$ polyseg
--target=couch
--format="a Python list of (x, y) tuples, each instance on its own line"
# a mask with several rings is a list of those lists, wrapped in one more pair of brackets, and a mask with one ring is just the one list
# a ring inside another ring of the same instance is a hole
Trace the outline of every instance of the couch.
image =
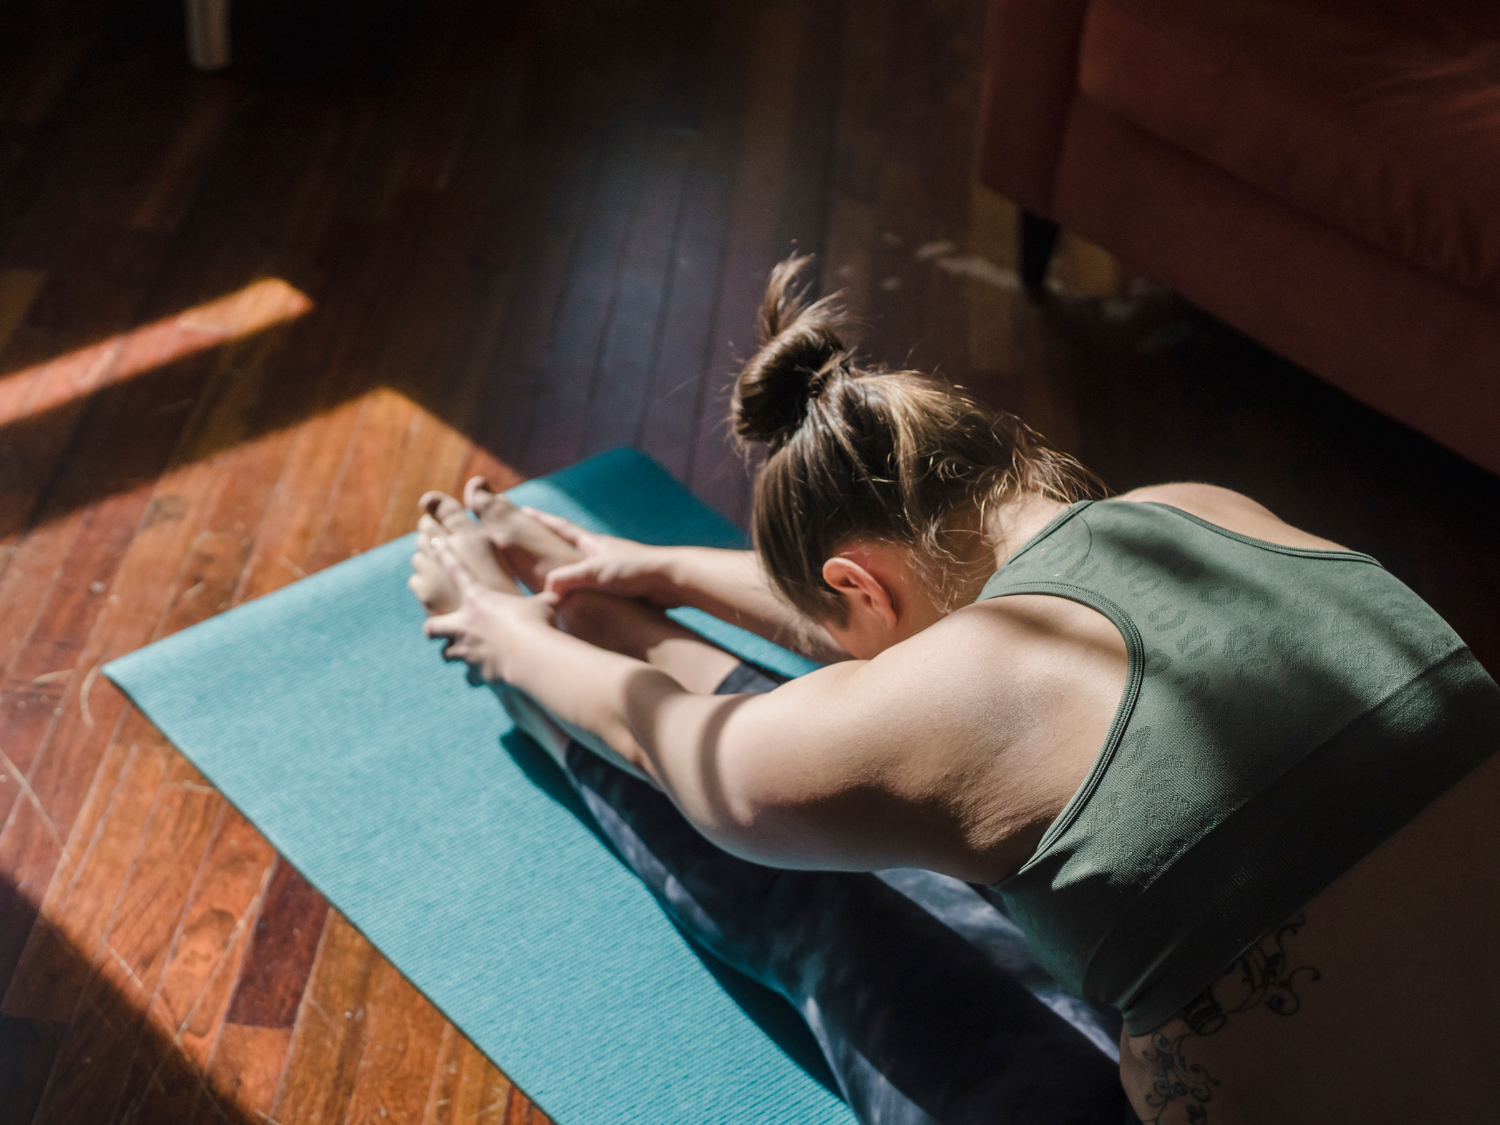
[(1493, 472), (1500, 472), (1500, 3), (1482, 0), (994, 0), (990, 13), (978, 152), (978, 176), (1021, 207), (1022, 268), (1027, 285), (1040, 285), (1058, 223), (1093, 240), (1200, 306), (1376, 409), (1403, 421)]

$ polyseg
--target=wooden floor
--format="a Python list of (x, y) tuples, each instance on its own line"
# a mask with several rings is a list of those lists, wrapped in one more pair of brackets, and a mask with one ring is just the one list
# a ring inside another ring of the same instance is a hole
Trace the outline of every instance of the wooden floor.
[(723, 384), (750, 349), (756, 300), (768, 267), (791, 248), (818, 253), (824, 289), (845, 289), (874, 358), (936, 369), (1017, 410), (1120, 487), (1190, 476), (1242, 487), (1308, 528), (1378, 554), (1449, 617), (1494, 670), (1500, 653), (1500, 483), (1215, 324), (1078, 239), (1064, 240), (1051, 297), (1033, 304), (1016, 291), (1011, 207), (970, 180), (983, 0), (428, 0), (242, 5), (233, 70), (210, 78), (183, 68), (179, 3), (114, 0), (8, 0), (0, 5), (0, 1002), (0, 1122), (521, 1122), (545, 1120), (97, 674), (104, 661), (407, 531), (418, 494), (482, 470), (503, 483), (621, 443), (646, 449), (733, 519), (746, 517), (747, 477), (725, 446)]

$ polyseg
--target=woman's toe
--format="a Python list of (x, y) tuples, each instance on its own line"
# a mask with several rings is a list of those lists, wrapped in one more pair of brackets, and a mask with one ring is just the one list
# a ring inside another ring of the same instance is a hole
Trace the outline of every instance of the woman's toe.
[(478, 534), (478, 529), (473, 516), (468, 509), (460, 505), (456, 505), (452, 508), (444, 510), (438, 518), (441, 522), (441, 526), (450, 537), (465, 537), (471, 534)]
[(438, 491), (431, 491), (423, 495), (418, 505), (424, 513), (440, 521), (444, 520), (454, 512), (463, 511), (463, 505), (455, 498), (445, 493)]
[(447, 535), (447, 529), (435, 519), (428, 515), (423, 515), (419, 520), (417, 529), (418, 533), (418, 548), (424, 554), (429, 555), (433, 552), (432, 538)]
[(482, 523), (488, 526), (492, 532), (506, 522), (518, 509), (504, 496), (490, 491), (483, 478), (477, 477), (469, 481), (465, 488), (465, 500), (468, 507)]
[(411, 560), (413, 572), (408, 579), (408, 586), (429, 614), (447, 613), (457, 608), (460, 600), (451, 580), (432, 557), (419, 552)]
[(478, 514), (492, 500), (495, 494), (490, 490), (487, 480), (481, 476), (475, 476), (466, 482), (463, 492), (464, 503)]

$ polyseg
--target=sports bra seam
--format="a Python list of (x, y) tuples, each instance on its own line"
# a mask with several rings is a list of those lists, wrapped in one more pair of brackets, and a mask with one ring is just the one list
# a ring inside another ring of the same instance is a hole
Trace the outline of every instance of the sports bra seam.
[(1271, 552), (1302, 558), (1360, 562), (1384, 568), (1378, 560), (1362, 552), (1347, 550), (1334, 550), (1322, 548), (1306, 548), (1277, 543), (1240, 533), (1213, 523), (1184, 509), (1159, 501), (1133, 501), (1169, 511), (1217, 534), (1243, 544)]
[(983, 600), (1040, 593), (1067, 597), (1058, 591), (1068, 591), (1081, 596), (1068, 598), (1104, 614), (1119, 629), (1127, 649), (1127, 672), (1126, 683), (1105, 739), (1084, 781), (1046, 831), (1031, 855), (1021, 866), (993, 886), (1002, 887), (1005, 882), (1027, 870), (1044, 857), (1047, 852), (1072, 825), (1089, 803), (1113, 760), (1136, 707), (1144, 678), (1144, 643), (1138, 628), (1129, 614), (1113, 600), (1087, 588), (1070, 583), (1044, 581), (1028, 584), (987, 597)]

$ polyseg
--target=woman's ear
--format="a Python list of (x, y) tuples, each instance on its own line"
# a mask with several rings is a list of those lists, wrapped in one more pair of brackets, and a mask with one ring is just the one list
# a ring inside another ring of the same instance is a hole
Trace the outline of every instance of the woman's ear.
[(821, 571), (824, 581), (850, 604), (856, 611), (862, 609), (873, 612), (886, 628), (895, 630), (899, 617), (893, 591), (864, 565), (845, 555), (839, 555), (826, 560)]

